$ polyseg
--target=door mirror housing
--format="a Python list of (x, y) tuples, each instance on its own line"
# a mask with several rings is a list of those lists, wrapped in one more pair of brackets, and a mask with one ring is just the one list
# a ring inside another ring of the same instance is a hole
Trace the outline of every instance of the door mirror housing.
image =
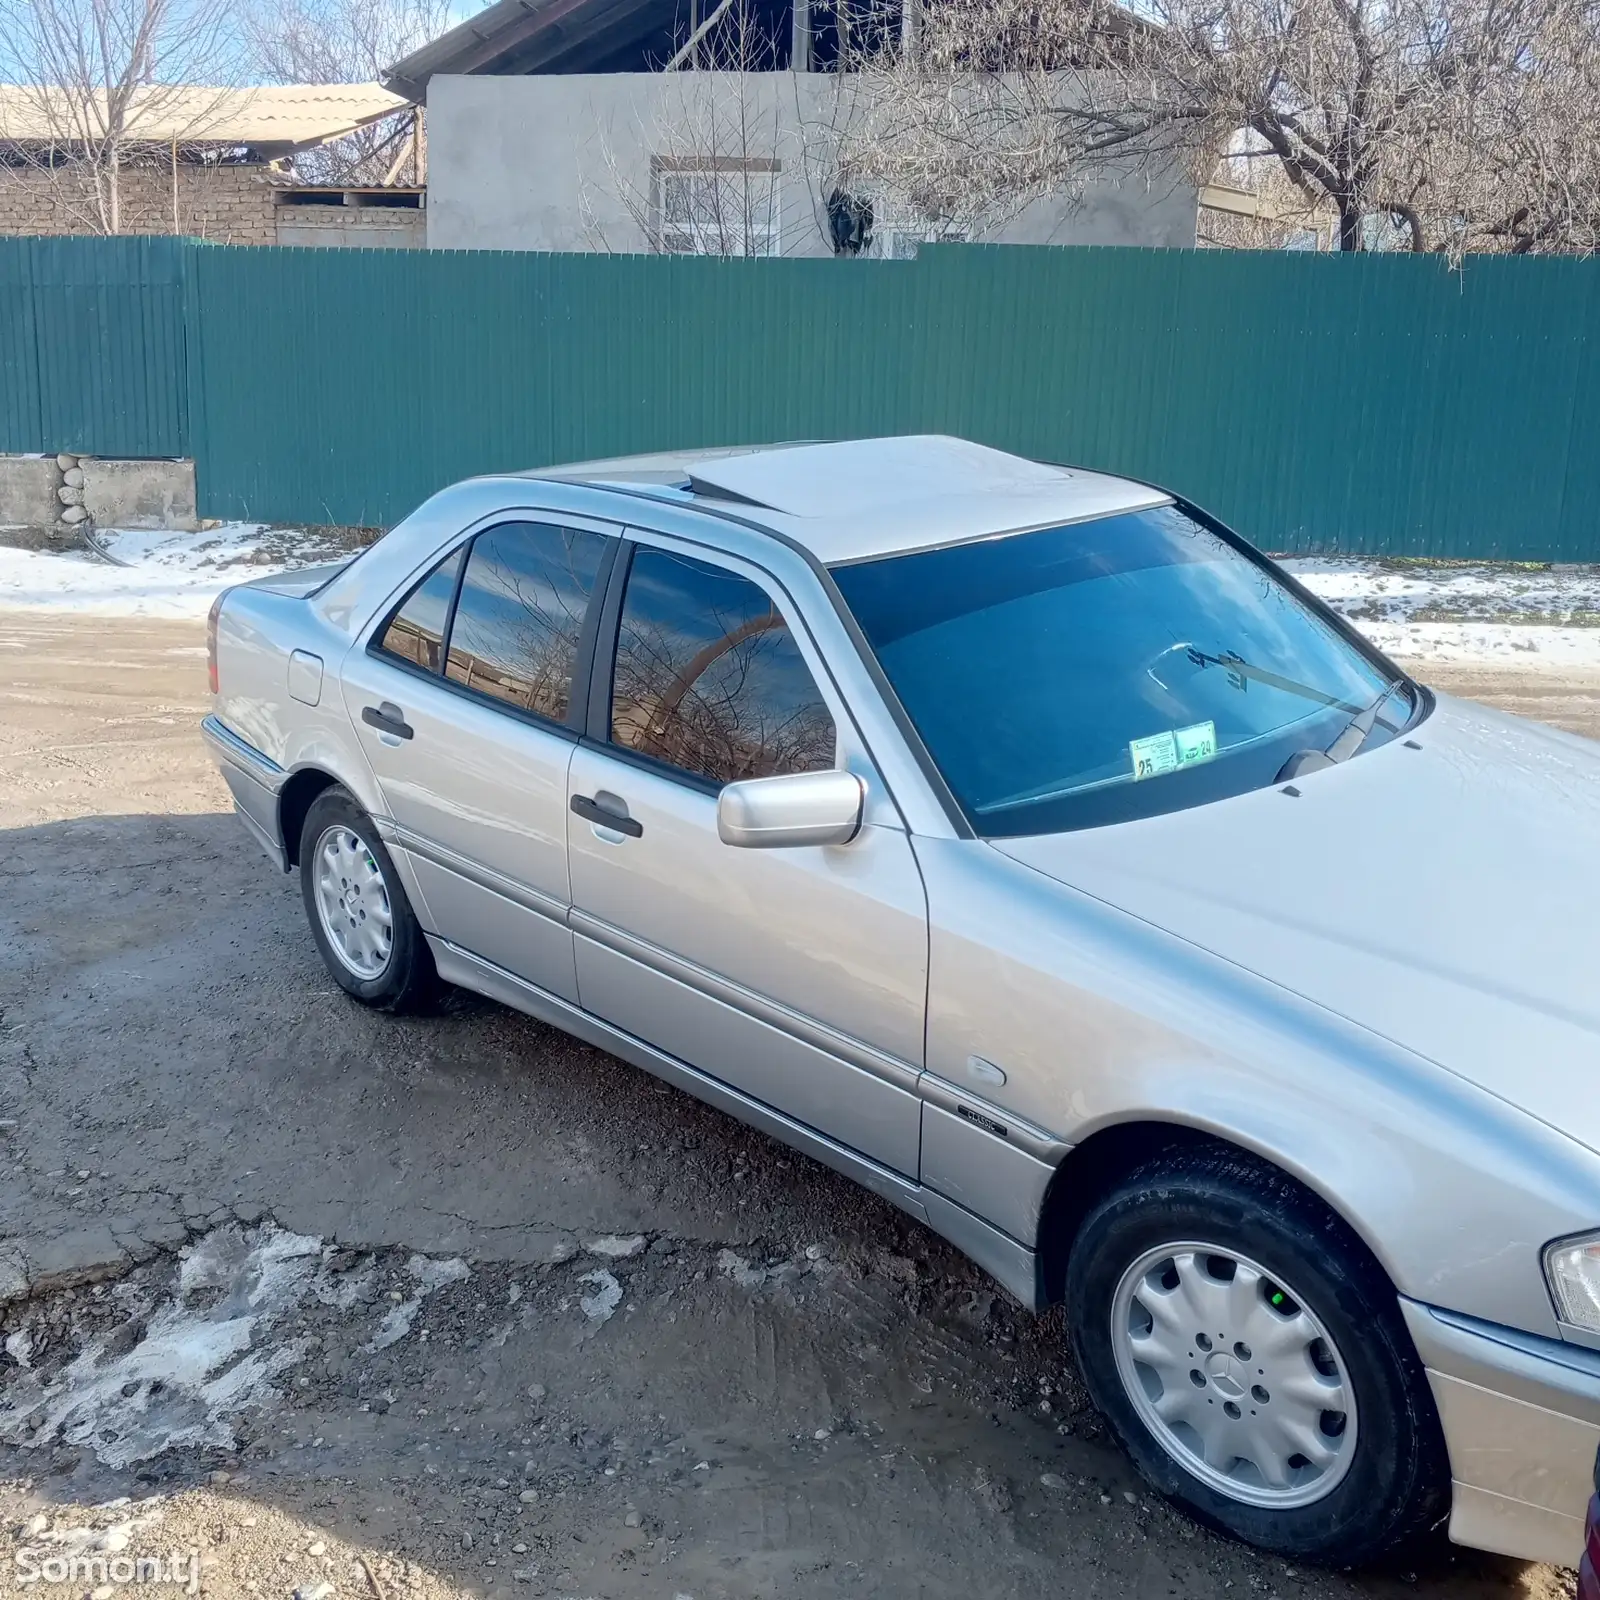
[(742, 848), (782, 848), (845, 844), (860, 831), (865, 799), (865, 785), (859, 777), (842, 769), (788, 774), (733, 783), (720, 790), (717, 812), (718, 832), (723, 843)]

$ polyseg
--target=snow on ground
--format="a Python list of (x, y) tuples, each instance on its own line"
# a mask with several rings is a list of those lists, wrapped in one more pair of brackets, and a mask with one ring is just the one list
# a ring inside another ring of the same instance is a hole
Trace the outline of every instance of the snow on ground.
[(85, 549), (61, 553), (16, 548), (0, 543), (0, 609), (43, 609), (113, 617), (204, 617), (219, 590), (244, 580), (296, 567), (346, 558), (351, 552), (348, 544), (321, 532), (267, 527), (257, 523), (227, 523), (196, 533), (100, 530), (95, 537), (115, 560), (110, 562)]
[[(314, 1237), (296, 1235), (268, 1223), (254, 1230), (228, 1225), (183, 1248), (176, 1284), (157, 1293), (136, 1277), (114, 1284), (109, 1293), (130, 1315), (130, 1336), (92, 1338), (67, 1365), (49, 1373), (35, 1368), (34, 1357), (48, 1352), (50, 1341), (25, 1323), (7, 1338), (4, 1346), (13, 1363), (0, 1415), (0, 1441), (29, 1450), (64, 1443), (88, 1447), (106, 1465), (120, 1469), (180, 1446), (236, 1448), (235, 1425), (245, 1412), (275, 1409), (282, 1399), (278, 1378), (303, 1361), (317, 1342), (292, 1330), (292, 1319), (313, 1301), (359, 1318), (374, 1295), (372, 1262), (342, 1272), (335, 1248)], [(418, 1286), (410, 1298), (392, 1307), (367, 1350), (381, 1349), (406, 1336), (426, 1296), (471, 1275), (466, 1262), (413, 1255), (407, 1269)]]
[[(1538, 567), (1512, 564), (1393, 562), (1361, 558), (1296, 558), (1283, 563), (1303, 583), (1356, 624), (1386, 652), (1416, 662), (1600, 670), (1600, 566)], [(350, 542), (329, 531), (275, 528), (253, 523), (228, 523), (193, 534), (102, 530), (96, 537), (121, 566), (86, 551), (61, 553), (13, 548), (0, 541), (0, 611), (18, 607), (120, 617), (202, 617), (220, 589), (245, 579), (349, 556)]]
[(1413, 661), (1488, 666), (1509, 664), (1553, 670), (1600, 667), (1600, 566), (1536, 567), (1505, 563), (1386, 562), (1359, 558), (1303, 558), (1282, 563), (1303, 584), (1352, 621), (1385, 652)]

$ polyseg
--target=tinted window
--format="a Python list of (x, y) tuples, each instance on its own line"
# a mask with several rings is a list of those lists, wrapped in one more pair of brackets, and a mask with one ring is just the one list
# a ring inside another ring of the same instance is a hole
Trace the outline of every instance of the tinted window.
[(543, 524), (512, 523), (482, 533), (472, 542), (449, 643), (446, 676), (452, 681), (553, 721), (567, 719), (580, 632), (607, 542), (601, 535)]
[(791, 635), (768, 595), (758, 586), (723, 569), (665, 551), (643, 548), (636, 552), (628, 578), (619, 633), (612, 710), (612, 738), (616, 743), (718, 783), (834, 766), (835, 726)]
[(462, 554), (459, 548), (424, 578), (410, 593), (392, 615), (381, 637), (380, 649), (432, 672), (440, 671), (442, 642)]
[(1376, 706), (1367, 748), (1388, 740), (1418, 709), (1409, 689), (1233, 543), (1171, 506), (834, 569), (836, 581), (946, 780), (980, 836), (1005, 836), (1093, 826), (1179, 809), (1272, 784), (1290, 756), (1301, 750), (1323, 751)]

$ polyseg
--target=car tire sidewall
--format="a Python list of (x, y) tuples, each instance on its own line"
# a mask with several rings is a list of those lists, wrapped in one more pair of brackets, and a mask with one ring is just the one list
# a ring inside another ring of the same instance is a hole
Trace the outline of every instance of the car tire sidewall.
[[(332, 787), (319, 795), (307, 812), (301, 836), (299, 854), (302, 900), (315, 942), (330, 973), (346, 992), (371, 1007), (388, 1010), (417, 1009), (431, 992), (432, 963), (425, 939), (391, 859), (372, 821), (346, 791)], [(314, 880), (317, 842), (333, 826), (344, 827), (357, 836), (379, 864), (389, 897), (393, 927), (390, 958), (383, 972), (373, 979), (362, 979), (347, 968), (330, 944), (316, 903)]]
[[(1303, 1205), (1268, 1211), (1252, 1196), (1222, 1184), (1168, 1175), (1125, 1187), (1091, 1212), (1075, 1243), (1068, 1269), (1068, 1303), (1072, 1307), (1074, 1348), (1085, 1383), (1144, 1478), (1163, 1495), (1212, 1528), (1283, 1556), (1343, 1566), (1371, 1560), (1443, 1514), (1443, 1445), (1425, 1376), (1398, 1314), (1392, 1290), (1352, 1254), (1332, 1220)], [(1194, 1239), (1237, 1251), (1283, 1279), (1325, 1328), (1339, 1352), (1355, 1398), (1358, 1429), (1354, 1457), (1343, 1480), (1323, 1500), (1281, 1511), (1239, 1503), (1194, 1476), (1173, 1459), (1150, 1432), (1124, 1389), (1113, 1350), (1111, 1316), (1114, 1294), (1125, 1270), (1147, 1250)]]

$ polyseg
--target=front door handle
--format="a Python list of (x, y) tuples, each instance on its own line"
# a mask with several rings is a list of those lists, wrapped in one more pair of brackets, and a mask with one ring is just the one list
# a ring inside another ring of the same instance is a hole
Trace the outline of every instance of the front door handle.
[(405, 740), (413, 738), (414, 730), (404, 719), (404, 713), (400, 707), (391, 702), (385, 701), (378, 706), (365, 706), (361, 714), (363, 722), (383, 733)]
[(638, 820), (612, 811), (598, 803), (596, 799), (582, 795), (572, 795), (569, 808), (576, 814), (595, 825), (613, 830), (633, 838), (642, 837), (643, 827)]

